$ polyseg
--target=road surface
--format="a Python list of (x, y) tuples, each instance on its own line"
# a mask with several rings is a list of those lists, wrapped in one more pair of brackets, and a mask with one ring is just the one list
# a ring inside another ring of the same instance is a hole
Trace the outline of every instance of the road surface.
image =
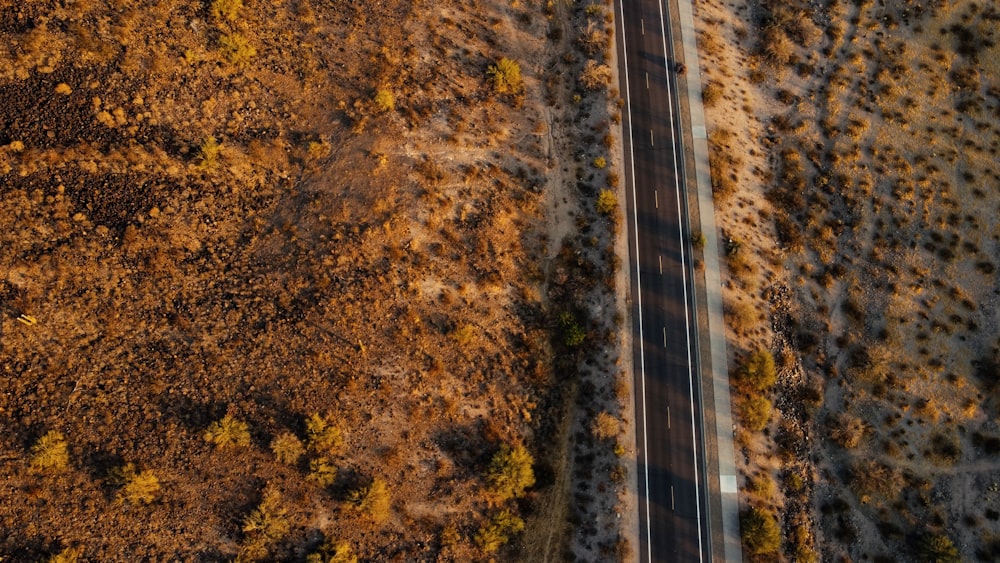
[(697, 367), (696, 330), (690, 274), (690, 249), (680, 164), (683, 157), (673, 89), (663, 0), (619, 0), (620, 72), (626, 104), (624, 120), (627, 217), (630, 246), (635, 368), (637, 453), (639, 477), (639, 561), (687, 562), (711, 561), (704, 468), (699, 371)]

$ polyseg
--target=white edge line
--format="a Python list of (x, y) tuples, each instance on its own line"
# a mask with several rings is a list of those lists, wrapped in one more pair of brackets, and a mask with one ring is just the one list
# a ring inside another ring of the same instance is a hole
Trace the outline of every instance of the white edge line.
[[(636, 274), (637, 292), (636, 299), (638, 314), (640, 354), (640, 369), (642, 386), (643, 448), (643, 455), (647, 455), (648, 450), (644, 361), (644, 352), (642, 332), (641, 282), (638, 231), (638, 214), (635, 185), (634, 142), (632, 127), (629, 80), (628, 75), (627, 43), (625, 37), (625, 16), (623, 0), (619, 0), (619, 6), (621, 17), (621, 36), (623, 60), (623, 68), (625, 72), (625, 80), (626, 110), (628, 117), (628, 126), (630, 142), (630, 163), (632, 182), (633, 205), (636, 209), (633, 217), (635, 237), (636, 261)], [(648, 464), (644, 462), (644, 473), (645, 489), (647, 497), (646, 503), (647, 553), (652, 562), (651, 545), (652, 547), (648, 496), (649, 490)]]
[[(691, 355), (690, 315), (688, 305), (685, 250), (685, 242), (683, 228), (683, 218), (680, 199), (680, 180), (677, 167), (676, 150), (675, 145), (675, 192), (677, 196), (678, 226), (680, 246), (685, 316), (685, 328), (687, 343), (690, 407), (691, 405), (692, 446), (694, 455), (693, 464), (695, 475), (694, 481), (696, 490), (696, 512), (698, 533), (699, 561), (703, 561), (704, 548), (702, 542), (701, 509), (701, 497), (699, 487), (697, 445), (693, 384), (693, 375)], [(670, 84), (671, 71), (668, 58), (666, 41), (667, 33), (665, 19), (663, 13), (663, 0), (658, 0), (658, 5), (660, 12), (661, 34), (663, 45), (664, 62), (666, 73), (666, 84), (668, 91), (668, 106), (670, 117), (671, 138), (675, 139), (673, 99), (669, 93), (671, 89)]]

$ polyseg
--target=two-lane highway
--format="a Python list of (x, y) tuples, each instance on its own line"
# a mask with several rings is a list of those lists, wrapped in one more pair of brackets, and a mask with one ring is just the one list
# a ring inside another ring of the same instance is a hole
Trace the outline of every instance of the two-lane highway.
[(619, 66), (626, 106), (624, 129), (626, 193), (631, 265), (631, 293), (633, 297), (637, 454), (639, 473), (640, 561), (712, 561), (703, 470), (704, 460), (696, 347), (696, 332), (690, 275), (690, 252), (681, 164), (683, 158), (676, 112), (667, 25), (662, 0), (619, 0)]

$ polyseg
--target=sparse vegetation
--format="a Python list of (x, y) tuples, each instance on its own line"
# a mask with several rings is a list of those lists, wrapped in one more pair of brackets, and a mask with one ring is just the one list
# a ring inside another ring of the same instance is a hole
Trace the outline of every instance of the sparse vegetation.
[[(996, 279), (981, 280), (995, 269), (982, 230), (995, 223), (996, 193), (986, 188), (997, 180), (996, 101), (988, 85), (996, 81), (996, 65), (983, 64), (984, 54), (1000, 55), (994, 32), (1000, 11), (970, 0), (924, 5), (835, 2), (819, 7), (797, 0), (742, 10), (723, 4), (706, 4), (698, 17), (709, 135), (711, 178), (726, 257), (723, 283), (735, 380), (734, 409), (739, 416), (737, 463), (748, 484), (741, 501), (778, 515), (783, 550), (749, 559), (811, 561), (909, 558), (932, 561), (937, 557), (925, 544), (934, 536), (947, 538), (949, 557), (970, 561), (994, 557), (988, 538), (1000, 534), (1000, 525), (977, 514), (963, 516), (963, 499), (980, 494), (968, 475), (994, 474), (999, 468), (985, 447), (994, 432), (993, 377), (977, 380), (972, 359), (996, 356), (995, 322), (981, 312), (998, 289)], [(777, 381), (749, 361), (759, 349), (775, 351)], [(774, 495), (764, 492), (765, 475), (784, 486)], [(926, 523), (927, 529), (914, 533), (913, 523)]]
[(609, 439), (614, 438), (619, 434), (621, 427), (620, 421), (617, 418), (606, 411), (602, 411), (594, 419), (591, 429), (594, 436), (599, 439)]

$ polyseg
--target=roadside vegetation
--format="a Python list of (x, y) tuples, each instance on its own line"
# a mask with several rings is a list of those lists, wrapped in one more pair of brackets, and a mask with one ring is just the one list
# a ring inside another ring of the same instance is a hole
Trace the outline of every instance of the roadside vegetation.
[[(744, 520), (744, 546), (751, 560), (992, 561), (1000, 557), (1000, 475), (997, 383), (1000, 379), (1000, 318), (997, 314), (1000, 196), (997, 191), (1000, 94), (1000, 12), (993, 4), (976, 2), (888, 2), (828, 0), (817, 5), (804, 2), (756, 2), (739, 9), (708, 1), (699, 16), (700, 46), (708, 73), (705, 97), (710, 123), (712, 179), (726, 246), (728, 279), (725, 295), (740, 427), (737, 433)], [(755, 359), (761, 350), (773, 354), (776, 376), (768, 391), (756, 385)], [(767, 518), (777, 519), (781, 546), (774, 547)]]

